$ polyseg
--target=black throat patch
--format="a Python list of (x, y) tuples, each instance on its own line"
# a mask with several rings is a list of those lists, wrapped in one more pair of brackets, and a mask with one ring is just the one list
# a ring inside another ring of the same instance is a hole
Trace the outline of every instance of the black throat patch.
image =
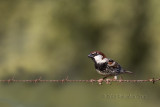
[(107, 67), (107, 63), (101, 63), (99, 64), (95, 63), (95, 68), (99, 70), (100, 71), (105, 71)]

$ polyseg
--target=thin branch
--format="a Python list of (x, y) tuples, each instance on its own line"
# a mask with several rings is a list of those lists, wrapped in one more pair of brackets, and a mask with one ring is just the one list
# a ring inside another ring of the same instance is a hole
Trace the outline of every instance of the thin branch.
[(0, 82), (7, 83), (20, 82), (24, 83), (22, 82), (33, 83), (38, 83), (42, 82), (49, 83), (47, 82), (54, 83), (59, 83), (74, 82), (82, 82), (91, 83), (95, 83), (102, 84), (102, 82), (105, 82), (107, 84), (111, 84), (113, 82), (120, 82), (118, 83), (127, 82), (131, 82), (129, 83), (133, 82), (131, 83), (147, 82), (152, 82), (153, 84), (158, 81), (160, 81), (160, 79), (154, 79), (154, 78), (146, 80), (125, 80), (121, 79), (117, 80), (111, 79), (100, 80), (102, 81), (94, 79), (86, 80), (71, 80), (67, 78), (69, 77), (64, 78), (66, 79), (58, 80), (45, 80), (41, 79), (41, 77), (38, 78), (33, 80), (19, 80), (12, 78), (13, 79), (4, 80), (0, 80)]

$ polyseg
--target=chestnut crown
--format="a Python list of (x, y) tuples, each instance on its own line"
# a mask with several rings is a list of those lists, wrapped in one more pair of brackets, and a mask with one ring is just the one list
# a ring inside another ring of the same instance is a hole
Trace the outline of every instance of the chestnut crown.
[(98, 55), (100, 55), (104, 58), (106, 58), (106, 57), (102, 52), (98, 51), (95, 51), (91, 52), (88, 56), (89, 58), (93, 58)]

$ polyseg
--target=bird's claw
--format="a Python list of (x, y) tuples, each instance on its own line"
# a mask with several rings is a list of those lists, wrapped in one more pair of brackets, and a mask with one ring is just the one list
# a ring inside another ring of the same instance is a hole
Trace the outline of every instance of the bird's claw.
[(98, 79), (97, 81), (99, 84), (100, 85), (101, 85), (104, 79), (100, 78), (102, 79)]

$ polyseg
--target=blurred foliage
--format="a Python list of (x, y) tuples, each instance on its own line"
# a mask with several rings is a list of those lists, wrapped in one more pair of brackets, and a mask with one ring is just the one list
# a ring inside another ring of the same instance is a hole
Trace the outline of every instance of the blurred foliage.
[[(156, 0), (87, 0), (0, 0), (0, 77), (3, 79), (7, 79), (15, 75), (15, 78), (22, 79), (33, 79), (42, 76), (42, 79), (62, 79), (69, 75), (69, 79), (85, 79), (98, 78), (102, 77), (96, 73), (91, 60), (86, 57), (92, 50), (99, 50), (105, 53), (107, 57), (111, 58), (117, 61), (126, 69), (134, 72), (134, 75), (124, 75), (124, 78), (133, 79), (146, 79), (154, 77), (158, 78), (160, 74), (160, 36), (158, 36), (160, 32), (160, 1)], [(128, 94), (137, 95), (146, 95), (149, 97), (153, 97), (150, 104), (158, 105), (160, 96), (158, 82), (156, 85), (148, 84), (127, 84), (119, 85), (114, 84), (109, 86), (104, 85), (104, 86), (80, 84), (66, 84), (70, 86), (63, 85), (49, 85), (49, 88), (46, 84), (30, 87), (16, 84), (8, 86), (2, 85), (0, 89), (0, 105), (3, 107), (31, 107), (60, 106), (83, 106), (85, 105), (94, 107), (101, 106), (134, 106), (137, 100), (142, 103), (145, 107), (150, 106), (147, 99), (139, 101), (139, 99), (134, 99), (128, 103), (123, 99), (108, 99), (112, 101), (106, 102), (109, 100), (102, 97), (104, 93), (128, 95)], [(136, 103), (138, 106), (141, 103)], [(72, 99), (68, 99), (69, 96)], [(73, 98), (76, 101), (72, 101)]]

